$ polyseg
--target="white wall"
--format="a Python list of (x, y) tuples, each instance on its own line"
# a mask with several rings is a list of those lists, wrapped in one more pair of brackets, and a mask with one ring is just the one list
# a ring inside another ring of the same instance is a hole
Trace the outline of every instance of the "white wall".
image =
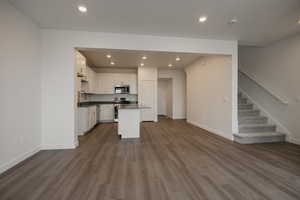
[(261, 84), (270, 91), (284, 100), (288, 101), (288, 105), (284, 105), (278, 101), (274, 100), (274, 98), (264, 91), (259, 90), (252, 87), (244, 81), (240, 83), (247, 93), (281, 124), (289, 131), (289, 141), (300, 144), (300, 126), (299, 122), (300, 116), (300, 91), (299, 87), (300, 83), (300, 58), (299, 54), (300, 50), (300, 34), (299, 34), (289, 38), (278, 42), (264, 48), (259, 48), (243, 47), (239, 48), (240, 54), (239, 58), (240, 70), (246, 73)]
[[(75, 74), (74, 67), (74, 47), (120, 49), (155, 51), (185, 52), (194, 53), (217, 54), (233, 55), (233, 65), (232, 63), (233, 74), (231, 92), (233, 97), (232, 104), (237, 104), (237, 41), (212, 40), (204, 39), (194, 39), (170, 37), (165, 37), (138, 35), (117, 34), (75, 31), (51, 30), (43, 30), (43, 74), (42, 119), (43, 144), (47, 145), (52, 148), (74, 147), (77, 143), (74, 128), (74, 115), (76, 108), (74, 90), (75, 92), (74, 81)], [(234, 117), (232, 122), (235, 126), (237, 131), (237, 120)], [(235, 113), (237, 118), (237, 110), (233, 109), (232, 112)]]
[(186, 68), (187, 78), (187, 121), (198, 126), (231, 140), (232, 138), (232, 98), (231, 94), (232, 88), (232, 62), (230, 56), (205, 56)]
[(15, 164), (31, 155), (39, 150), (41, 137), (41, 76), (40, 57), (40, 31), (35, 25), (6, 1), (0, 1), (0, 42), (1, 46), (0, 51), (0, 88), (1, 94), (0, 113), (0, 173), (11, 167)]
[(185, 119), (186, 117), (186, 75), (184, 71), (182, 70), (178, 70), (160, 69), (158, 72), (158, 77), (161, 78), (168, 78), (172, 79), (172, 114), (171, 118), (176, 119)]

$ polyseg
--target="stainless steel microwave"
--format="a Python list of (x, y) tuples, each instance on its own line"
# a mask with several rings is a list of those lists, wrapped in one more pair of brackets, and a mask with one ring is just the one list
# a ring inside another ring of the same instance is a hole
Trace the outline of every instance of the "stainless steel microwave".
[(114, 90), (115, 94), (129, 94), (130, 93), (130, 89), (129, 85), (119, 85), (115, 86)]

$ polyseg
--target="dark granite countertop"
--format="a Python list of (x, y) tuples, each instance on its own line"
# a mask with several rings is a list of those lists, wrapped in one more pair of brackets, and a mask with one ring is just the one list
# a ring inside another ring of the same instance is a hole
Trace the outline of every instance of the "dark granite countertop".
[(146, 106), (135, 104), (123, 104), (119, 106), (118, 109), (149, 109), (151, 108)]
[(91, 101), (89, 102), (84, 102), (78, 103), (78, 107), (85, 107), (97, 105), (106, 104), (118, 104), (125, 105), (136, 104), (139, 102), (135, 101), (128, 101), (124, 102), (120, 101)]

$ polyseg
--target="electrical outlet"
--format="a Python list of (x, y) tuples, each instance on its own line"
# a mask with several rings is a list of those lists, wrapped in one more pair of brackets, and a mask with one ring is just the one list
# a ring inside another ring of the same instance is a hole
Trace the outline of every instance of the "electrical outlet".
[(228, 97), (224, 97), (223, 100), (224, 104), (225, 103), (229, 102), (229, 98)]

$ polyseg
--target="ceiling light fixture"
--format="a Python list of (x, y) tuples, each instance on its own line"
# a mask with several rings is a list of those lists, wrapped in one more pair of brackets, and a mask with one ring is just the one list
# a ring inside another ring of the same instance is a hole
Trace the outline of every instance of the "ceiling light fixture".
[(140, 63), (140, 66), (144, 66), (144, 63)]
[(179, 61), (182, 59), (180, 57), (175, 57), (177, 58), (174, 60)]
[(300, 18), (298, 21), (298, 24), (300, 24)]
[(173, 66), (170, 62), (170, 64), (168, 64), (168, 67), (172, 67)]
[(230, 24), (234, 24), (238, 23), (238, 20), (234, 18), (232, 19), (227, 23)]
[(109, 54), (106, 55), (107, 58), (111, 58), (111, 55)]
[(145, 60), (148, 58), (145, 56), (143, 56), (142, 59)]
[(202, 16), (200, 17), (199, 17), (198, 21), (201, 23), (203, 23), (207, 21), (207, 16)]
[(87, 11), (87, 7), (84, 5), (78, 5), (78, 7), (77, 7), (80, 12), (82, 13), (86, 13)]
[(110, 63), (111, 65), (115, 65), (115, 64), (112, 60)]

